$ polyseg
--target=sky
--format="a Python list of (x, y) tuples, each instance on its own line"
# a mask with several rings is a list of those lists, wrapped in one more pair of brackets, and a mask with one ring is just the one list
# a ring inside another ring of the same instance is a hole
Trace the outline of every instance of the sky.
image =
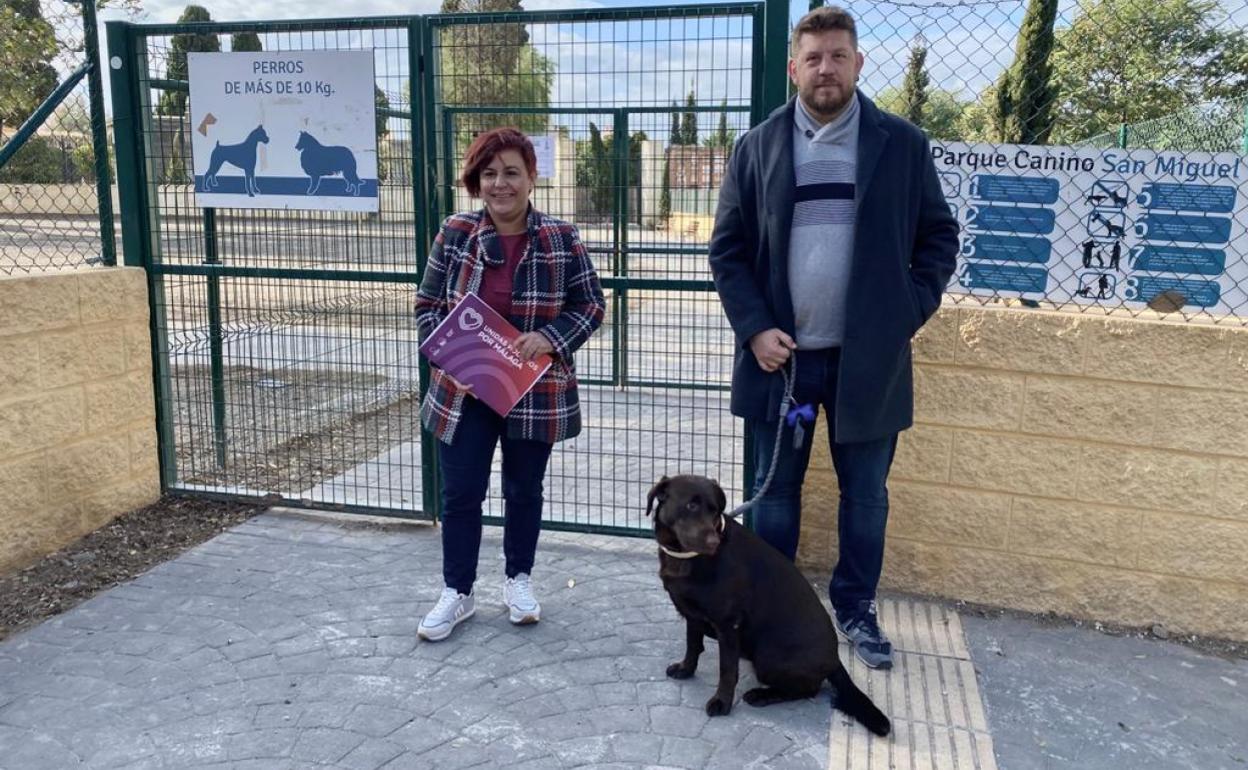
[[(704, 22), (676, 30), (639, 24), (559, 24), (532, 30), (534, 44), (557, 65), (552, 102), (563, 106), (620, 106), (636, 104), (667, 104), (693, 89), (704, 103), (748, 98), (750, 33), (742, 27), (727, 29)], [(940, 0), (840, 0), (859, 22), (860, 46), (867, 57), (861, 84), (869, 95), (900, 83), (911, 43), (920, 35), (930, 46), (927, 63), (933, 87), (947, 90), (969, 100), (996, 79), (1012, 58), (1015, 37), (1027, 0), (965, 0), (959, 4)], [(342, 0), (198, 0), (217, 21), (301, 19), (343, 16)], [(351, 0), (352, 16), (437, 13), (441, 0)], [(101, 12), (101, 21), (120, 18), (149, 23), (175, 22), (187, 0), (143, 0), (143, 11), (136, 18), (111, 9)], [(526, 10), (633, 7), (656, 4), (651, 0), (523, 0)], [(405, 58), (396, 51), (378, 53), (379, 84), (394, 97), (407, 79)], [(1233, 20), (1248, 25), (1248, 0), (1224, 0)], [(1078, 0), (1059, 0), (1059, 25), (1078, 15)], [(790, 5), (791, 26), (807, 8), (807, 0), (793, 0)], [(714, 114), (702, 118), (704, 130), (713, 127)], [(109, 67), (105, 68), (105, 95), (109, 101)], [(356, 38), (351, 47), (370, 44)], [(661, 42), (645, 43), (657, 35)], [(101, 27), (101, 45), (107, 41)]]
[[(269, 0), (259, 3), (249, 0), (190, 0), (208, 9), (214, 20), (227, 21), (336, 18), (344, 16), (344, 3), (340, 0)], [(106, 48), (105, 21), (122, 20), (143, 23), (175, 23), (185, 7), (189, 4), (188, 0), (142, 0), (142, 12), (136, 16), (107, 8), (99, 14), (101, 48)], [(437, 13), (440, 7), (440, 0), (352, 0), (350, 7), (352, 16), (377, 16)], [(524, 5), (527, 10), (585, 8), (598, 7), (603, 4), (590, 0), (525, 0)], [(104, 89), (111, 116), (111, 100), (109, 96), (108, 69), (106, 66)]]
[[(562, 25), (534, 36), (539, 49), (557, 63), (556, 95), (562, 105), (584, 100), (590, 106), (626, 99), (636, 103), (663, 104), (680, 98), (692, 87), (715, 99), (731, 94), (749, 94), (749, 30), (735, 29), (728, 34), (718, 28), (715, 42), (696, 39), (713, 31), (705, 23), (684, 33), (667, 34), (668, 40), (647, 48), (636, 39), (654, 34), (635, 25)], [(926, 14), (914, 11), (930, 1), (903, 7), (888, 6), (892, 14), (881, 13), (879, 4), (864, 0), (844, 3), (860, 20), (868, 65), (863, 75), (865, 88), (872, 92), (900, 80), (910, 39), (922, 26), (933, 43), (933, 82), (970, 96), (1000, 72), (999, 58), (1007, 58), (1017, 20), (1000, 8), (1021, 12), (1023, 0), (1006, 0), (955, 13), (933, 6)], [(341, 16), (342, 0), (271, 0), (262, 4), (249, 0), (200, 0), (216, 20), (302, 19)], [(441, 0), (352, 0), (352, 16), (437, 13)], [(144, 0), (142, 13), (136, 17), (107, 9), (100, 20), (119, 19), (150, 23), (175, 22), (186, 4), (185, 0)], [(628, 0), (524, 0), (526, 10), (633, 7), (654, 4)], [(791, 25), (807, 8), (806, 0), (795, 0), (791, 5)], [(740, 67), (727, 64), (731, 56), (744, 63)], [(943, 22), (948, 32), (936, 30), (933, 25)], [(405, 62), (402, 73), (393, 81), (406, 80)], [(1011, 29), (1002, 36), (999, 24)], [(957, 59), (958, 67), (942, 64)], [(397, 90), (383, 80), (385, 90)]]

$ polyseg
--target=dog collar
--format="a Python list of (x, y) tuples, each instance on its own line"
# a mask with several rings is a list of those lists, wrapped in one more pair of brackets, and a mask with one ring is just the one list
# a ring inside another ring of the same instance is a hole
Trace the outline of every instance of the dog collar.
[[(679, 559), (690, 559), (703, 554), (691, 551), (674, 551), (659, 543), (660, 550), (669, 556)], [(722, 534), (725, 524), (725, 518), (721, 513), (721, 518), (719, 524), (719, 530)]]

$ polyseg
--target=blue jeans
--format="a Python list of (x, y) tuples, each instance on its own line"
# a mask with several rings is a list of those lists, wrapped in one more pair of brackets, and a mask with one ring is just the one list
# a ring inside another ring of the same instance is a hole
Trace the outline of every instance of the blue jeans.
[(473, 396), (464, 399), (463, 413), (452, 444), (437, 441), (441, 476), (443, 574), (445, 584), (464, 594), (470, 593), (475, 582), (482, 532), (482, 507), (488, 491), (491, 465), (496, 446), (501, 440), (504, 507), (504, 548), (506, 577), (532, 571), (541, 524), (543, 500), (543, 481), (552, 447), (549, 443), (508, 438), (504, 419)]
[[(847, 608), (874, 597), (882, 569), (888, 506), (886, 482), (896, 448), (897, 434), (866, 442), (838, 443), (834, 440), (835, 402), (839, 364), (839, 348), (796, 352), (797, 377), (793, 394), (799, 404), (813, 404), (817, 416), (820, 405), (828, 413), (830, 450), (840, 489), (838, 516), (839, 556), (828, 590), (834, 607)], [(776, 421), (749, 420), (754, 439), (755, 495), (762, 485), (772, 461), (777, 427), (782, 433), (775, 475), (766, 494), (753, 509), (753, 529), (766, 541), (791, 560), (795, 559), (800, 531), (801, 492), (813, 442), (814, 422), (803, 422), (805, 437), (800, 448), (793, 447), (794, 428)]]

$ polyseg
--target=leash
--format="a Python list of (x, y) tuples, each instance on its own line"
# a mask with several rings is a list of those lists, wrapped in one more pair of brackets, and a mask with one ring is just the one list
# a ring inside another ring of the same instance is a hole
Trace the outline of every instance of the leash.
[[(803, 419), (814, 421), (814, 411), (811, 405), (795, 405), (792, 395), (796, 379), (796, 350), (794, 350), (785, 366), (779, 370), (784, 380), (784, 392), (778, 413), (779, 421), (768, 471), (761, 486), (754, 497), (723, 516), (730, 518), (736, 518), (755, 506), (766, 493), (774, 477), (782, 440), (785, 421), (795, 429), (795, 436), (800, 443), (802, 428), (799, 421)], [(790, 409), (791, 403), (794, 408)]]

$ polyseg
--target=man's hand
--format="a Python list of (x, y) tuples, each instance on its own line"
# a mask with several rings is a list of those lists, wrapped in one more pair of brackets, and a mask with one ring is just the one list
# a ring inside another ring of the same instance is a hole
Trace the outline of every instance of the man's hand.
[(540, 354), (554, 354), (554, 347), (545, 336), (537, 332), (528, 332), (519, 336), (514, 343), (523, 360), (532, 361)]
[(772, 328), (757, 334), (750, 338), (749, 345), (760, 367), (767, 372), (773, 372), (785, 365), (791, 355), (791, 351), (796, 349), (796, 344), (790, 336), (779, 328)]

